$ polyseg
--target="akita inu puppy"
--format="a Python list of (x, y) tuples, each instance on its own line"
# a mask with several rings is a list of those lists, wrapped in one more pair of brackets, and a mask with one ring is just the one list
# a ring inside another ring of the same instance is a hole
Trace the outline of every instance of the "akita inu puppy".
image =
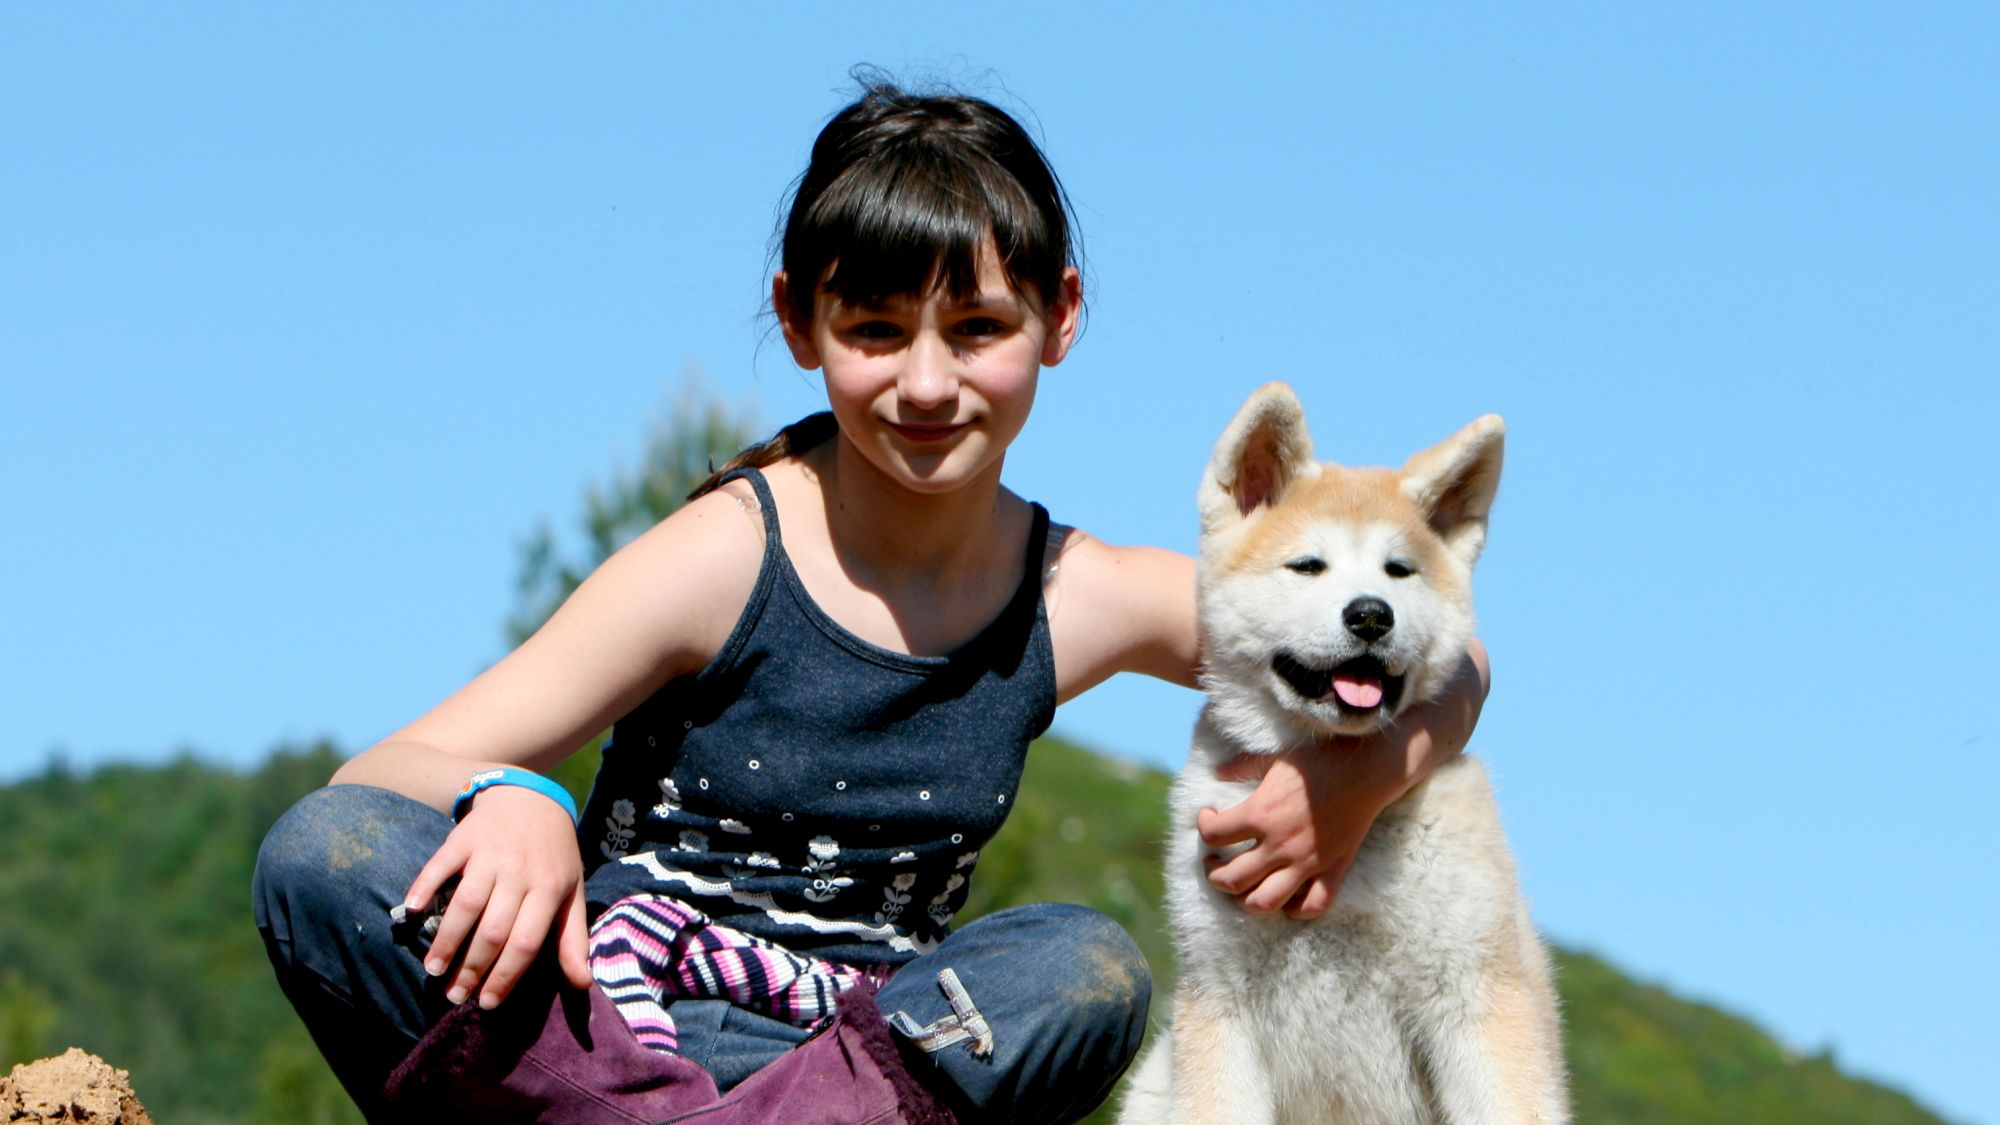
[(1208, 699), (1173, 794), (1167, 882), (1181, 968), (1171, 1025), (1140, 1064), (1122, 1108), (1121, 1123), (1449, 1122), (1458, 1125), (1569, 1120), (1552, 970), (1519, 891), (1484, 768), (1470, 757), (1450, 760), (1380, 815), (1346, 875), (1332, 910), (1312, 921), (1249, 915), (1207, 882), (1195, 817), (1201, 807), (1227, 807), (1249, 795), (1252, 784), (1217, 780), (1216, 765), (1244, 751), (1264, 753), (1374, 732), (1448, 682), (1474, 634), (1470, 582), (1501, 471), (1504, 423), (1487, 415), (1396, 471), (1315, 463), (1300, 406), (1289, 386), (1273, 383), (1255, 392), (1221, 437), (1202, 483), (1198, 594)]

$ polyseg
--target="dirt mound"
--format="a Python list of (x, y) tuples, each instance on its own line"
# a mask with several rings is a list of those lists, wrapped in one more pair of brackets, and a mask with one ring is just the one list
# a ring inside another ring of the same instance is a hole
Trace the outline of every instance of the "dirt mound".
[(0, 1122), (34, 1125), (89, 1122), (93, 1125), (154, 1125), (153, 1120), (137, 1099), (129, 1083), (128, 1071), (115, 1069), (101, 1059), (72, 1046), (64, 1055), (15, 1066), (10, 1074), (0, 1081)]

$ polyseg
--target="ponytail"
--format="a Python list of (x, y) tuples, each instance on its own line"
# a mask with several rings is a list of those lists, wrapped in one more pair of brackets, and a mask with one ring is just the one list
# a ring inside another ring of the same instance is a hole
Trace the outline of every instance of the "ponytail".
[(807, 416), (782, 428), (769, 438), (749, 446), (731, 458), (688, 495), (687, 500), (692, 501), (715, 489), (729, 475), (745, 468), (763, 468), (817, 446), (838, 432), (836, 420), (830, 411), (821, 411)]

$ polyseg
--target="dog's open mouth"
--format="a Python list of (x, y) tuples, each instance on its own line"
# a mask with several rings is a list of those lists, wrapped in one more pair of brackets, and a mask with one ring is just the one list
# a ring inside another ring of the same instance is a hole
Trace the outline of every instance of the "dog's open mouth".
[(1394, 713), (1404, 686), (1404, 676), (1389, 673), (1382, 661), (1373, 656), (1362, 656), (1325, 668), (1312, 667), (1285, 652), (1273, 658), (1273, 670), (1301, 696), (1310, 701), (1319, 701), (1331, 695), (1343, 714)]

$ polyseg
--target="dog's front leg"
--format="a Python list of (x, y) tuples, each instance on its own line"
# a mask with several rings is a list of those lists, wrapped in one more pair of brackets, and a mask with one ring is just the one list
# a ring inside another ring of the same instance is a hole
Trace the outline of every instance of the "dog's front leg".
[(1173, 1048), (1174, 1125), (1272, 1125), (1276, 1117), (1272, 1087), (1245, 1017), (1237, 1005), (1184, 988), (1176, 996), (1172, 1044)]
[(1537, 981), (1531, 965), (1528, 972), (1500, 972), (1481, 982), (1478, 992), (1487, 1000), (1480, 1011), (1457, 1013), (1458, 1018), (1440, 1020), (1422, 1036), (1435, 1099), (1445, 1121), (1456, 1125), (1475, 1122), (1499, 1125), (1568, 1125), (1570, 1116), (1561, 1043), (1552, 992), (1544, 970)]

